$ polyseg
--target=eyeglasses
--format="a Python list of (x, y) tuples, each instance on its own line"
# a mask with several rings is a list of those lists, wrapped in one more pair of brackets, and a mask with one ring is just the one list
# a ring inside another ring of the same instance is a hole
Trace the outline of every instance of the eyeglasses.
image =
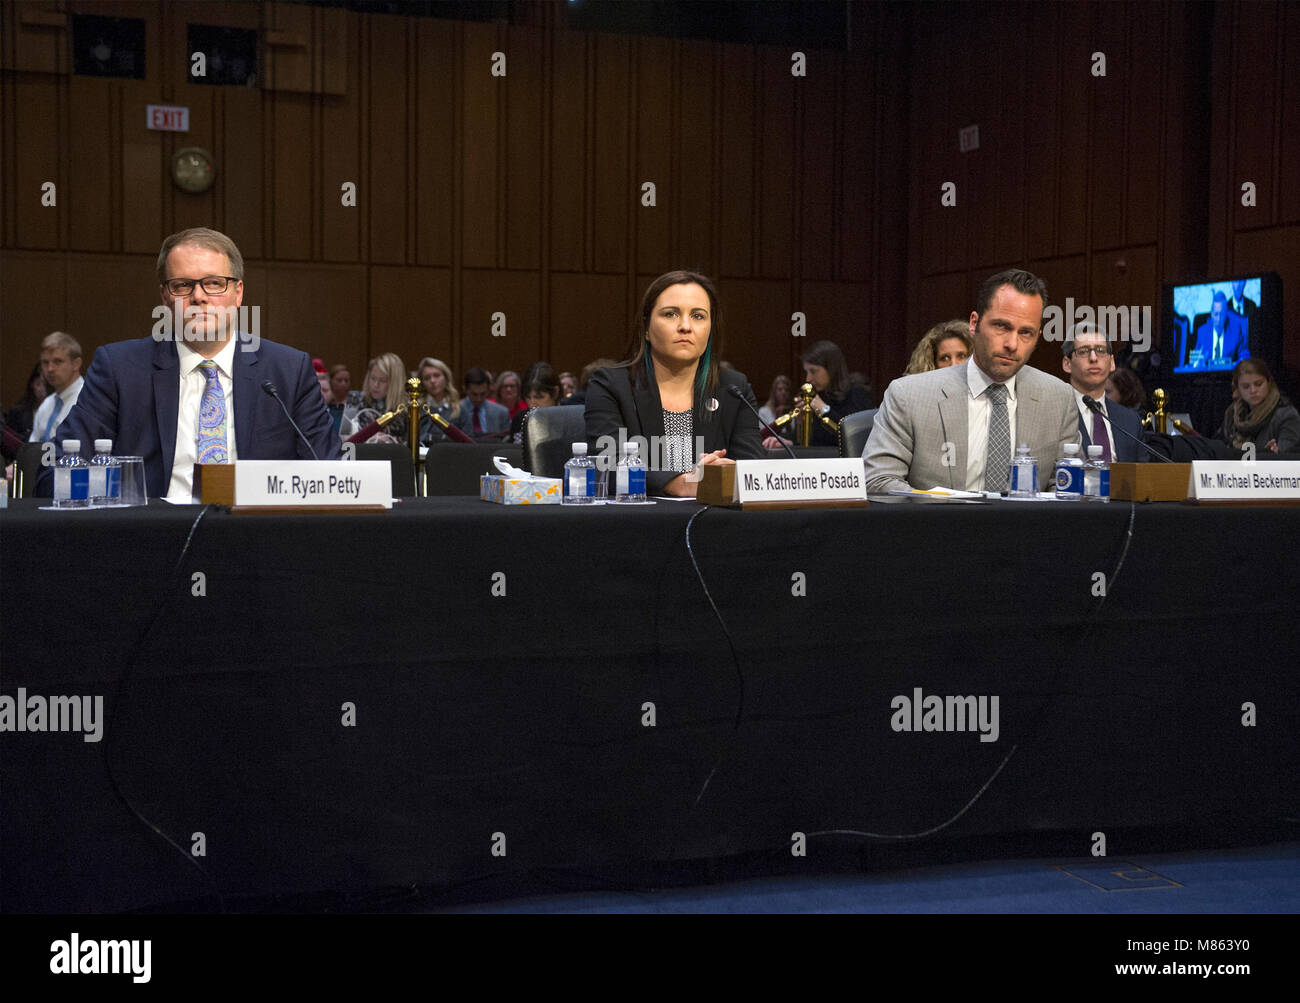
[(1112, 354), (1107, 346), (1089, 346), (1087, 347), (1079, 347), (1072, 350), (1071, 355), (1075, 358), (1080, 360), (1085, 359), (1091, 354), (1096, 354), (1100, 359)]
[(164, 288), (174, 297), (187, 297), (191, 295), (196, 285), (200, 285), (205, 293), (212, 295), (222, 294), (226, 292), (231, 281), (239, 281), (235, 276), (205, 276), (201, 279), (177, 278), (169, 279), (163, 283)]

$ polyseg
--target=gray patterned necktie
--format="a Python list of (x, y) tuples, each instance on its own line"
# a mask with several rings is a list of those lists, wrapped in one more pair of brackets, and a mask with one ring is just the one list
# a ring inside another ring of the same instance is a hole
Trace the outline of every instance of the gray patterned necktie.
[(1007, 491), (1011, 456), (1008, 414), (1006, 403), (1007, 389), (1003, 384), (990, 384), (985, 393), (991, 405), (984, 479), (984, 490), (998, 492)]

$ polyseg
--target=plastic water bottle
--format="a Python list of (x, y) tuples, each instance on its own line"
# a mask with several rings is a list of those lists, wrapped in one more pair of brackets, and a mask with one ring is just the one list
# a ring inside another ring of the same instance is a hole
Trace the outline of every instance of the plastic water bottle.
[(616, 502), (646, 502), (646, 468), (639, 456), (639, 444), (632, 441), (624, 443), (624, 454), (619, 463), (617, 471)]
[(1055, 470), (1055, 497), (1059, 500), (1081, 501), (1083, 497), (1084, 485), (1084, 461), (1079, 457), (1079, 443), (1065, 443), (1062, 456), (1057, 460)]
[(1087, 446), (1088, 458), (1084, 468), (1084, 496), (1087, 501), (1109, 502), (1109, 464), (1102, 458), (1103, 448), (1100, 444)]
[(112, 447), (112, 439), (96, 439), (94, 443), (96, 452), (90, 461), (89, 482), (89, 502), (92, 507), (103, 507), (116, 505), (120, 501), (121, 489), (121, 473), (119, 461), (111, 455)]
[(588, 443), (575, 441), (572, 445), (573, 456), (565, 465), (562, 503), (567, 504), (590, 504), (595, 502), (595, 489), (596, 471), (594, 463), (588, 455)]
[(69, 439), (62, 441), (63, 455), (57, 460), (54, 475), (54, 506), (58, 508), (86, 508), (89, 503), (89, 466), (80, 455), (81, 440)]
[(1017, 498), (1036, 498), (1038, 489), (1037, 463), (1027, 444), (1022, 444), (1016, 447), (1016, 453), (1011, 466), (1011, 485), (1010, 496)]

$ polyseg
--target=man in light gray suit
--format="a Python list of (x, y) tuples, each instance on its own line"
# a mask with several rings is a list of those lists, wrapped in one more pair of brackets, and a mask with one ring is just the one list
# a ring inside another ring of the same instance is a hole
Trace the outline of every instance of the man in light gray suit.
[(1063, 443), (1078, 440), (1078, 415), (1070, 386), (1060, 379), (1024, 365), (1038, 343), (1047, 296), (1045, 282), (1027, 271), (1009, 270), (990, 277), (980, 286), (969, 322), (973, 346), (972, 357), (963, 364), (897, 379), (888, 386), (864, 451), (867, 491), (876, 495), (899, 489), (1007, 490), (1011, 457), (1017, 444), (1028, 444), (1037, 461), (1040, 491), (1049, 485)]

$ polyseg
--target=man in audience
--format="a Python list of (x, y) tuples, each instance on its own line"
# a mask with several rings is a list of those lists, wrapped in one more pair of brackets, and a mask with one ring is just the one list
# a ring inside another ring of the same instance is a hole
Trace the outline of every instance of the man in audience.
[[(1086, 456), (1087, 447), (1094, 444), (1103, 446), (1102, 458), (1107, 462), (1136, 462), (1145, 458), (1134, 440), (1115, 430), (1112, 424), (1137, 438), (1140, 434), (1140, 418), (1136, 412), (1108, 401), (1106, 395), (1107, 382), (1115, 370), (1115, 361), (1106, 338), (1094, 325), (1085, 322), (1072, 326), (1062, 346), (1063, 356), (1062, 367), (1068, 376), (1076, 400), (1078, 415), (1078, 431), (1081, 443), (1081, 455)], [(1093, 413), (1082, 400), (1086, 394), (1100, 405), (1102, 414)]]
[[(83, 453), (88, 455), (96, 438), (112, 438), (115, 454), (143, 456), (148, 495), (186, 503), (194, 499), (196, 463), (227, 463), (237, 459), (312, 459), (312, 453), (294, 430), (280, 404), (264, 390), (270, 383), (320, 459), (338, 459), (341, 453), (310, 358), (305, 353), (238, 330), (234, 320), (244, 294), (242, 255), (230, 237), (208, 228), (194, 228), (171, 235), (162, 243), (156, 267), (160, 298), (173, 320), (169, 331), (160, 323), (152, 336), (99, 347), (87, 372), (82, 393), (61, 429), (61, 437), (80, 440)], [(43, 467), (38, 493), (48, 496), (53, 487), (49, 467)]]
[(973, 356), (963, 364), (896, 379), (886, 391), (864, 452), (868, 492), (938, 488), (1002, 492), (1008, 488), (1010, 463), (1017, 444), (1028, 444), (1038, 463), (1039, 489), (1046, 489), (1062, 444), (1077, 439), (1077, 413), (1071, 389), (1060, 380), (1025, 365), (1038, 342), (1047, 298), (1045, 282), (1027, 271), (1009, 270), (990, 277), (980, 286), (969, 321)]
[(58, 427), (67, 418), (83, 389), (84, 379), (81, 374), (82, 354), (80, 344), (68, 334), (56, 330), (42, 340), (40, 362), (42, 375), (52, 390), (41, 403), (35, 414), (29, 442), (55, 442)]
[(488, 436), (499, 437), (510, 429), (510, 414), (506, 407), (487, 399), (490, 383), (489, 375), (479, 367), (471, 367), (463, 377), (465, 396), (455, 422), (460, 429), (475, 439)]

